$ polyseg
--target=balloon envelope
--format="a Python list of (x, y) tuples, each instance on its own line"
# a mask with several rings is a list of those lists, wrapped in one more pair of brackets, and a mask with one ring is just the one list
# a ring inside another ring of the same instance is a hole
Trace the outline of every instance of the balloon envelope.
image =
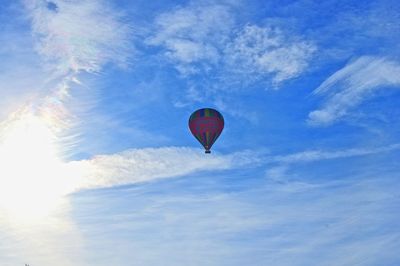
[(204, 152), (209, 153), (212, 146), (216, 140), (220, 135), (224, 127), (224, 119), (222, 115), (216, 110), (211, 108), (202, 108), (192, 113), (189, 119), (189, 127), (191, 132), (200, 143), (202, 144), (206, 151)]

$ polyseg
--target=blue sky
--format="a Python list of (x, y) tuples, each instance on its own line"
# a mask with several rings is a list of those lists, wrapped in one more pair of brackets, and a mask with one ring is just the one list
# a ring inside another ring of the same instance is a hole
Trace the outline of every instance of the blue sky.
[[(396, 1), (246, 1), (219, 0), (179, 1), (28, 0), (12, 1), (5, 0), (0, 11), (0, 184), (0, 265), (20, 265), (141, 265), (398, 265), (400, 261), (399, 185), (400, 135), (400, 53), (400, 3)], [(216, 108), (225, 116), (225, 129), (215, 145), (211, 155), (206, 155), (187, 127), (189, 115), (202, 106)]]

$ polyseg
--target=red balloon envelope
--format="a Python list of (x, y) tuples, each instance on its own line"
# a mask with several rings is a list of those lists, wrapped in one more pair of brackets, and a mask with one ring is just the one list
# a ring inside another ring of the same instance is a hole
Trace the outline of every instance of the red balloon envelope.
[(224, 127), (224, 119), (222, 115), (216, 110), (211, 108), (204, 108), (196, 111), (190, 116), (189, 121), (189, 126), (190, 130), (197, 140), (202, 144), (205, 149), (205, 153), (209, 153), (212, 146), (216, 140), (220, 135)]

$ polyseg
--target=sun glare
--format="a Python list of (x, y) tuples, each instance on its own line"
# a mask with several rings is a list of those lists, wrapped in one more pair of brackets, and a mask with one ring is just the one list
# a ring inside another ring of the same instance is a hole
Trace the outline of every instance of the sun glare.
[(17, 217), (30, 220), (43, 217), (53, 210), (56, 209), (67, 189), (66, 179), (61, 177), (63, 167), (63, 163), (59, 156), (57, 146), (56, 137), (48, 121), (30, 112), (25, 111), (13, 115), (10, 119), (0, 124), (0, 208), (13, 218)]

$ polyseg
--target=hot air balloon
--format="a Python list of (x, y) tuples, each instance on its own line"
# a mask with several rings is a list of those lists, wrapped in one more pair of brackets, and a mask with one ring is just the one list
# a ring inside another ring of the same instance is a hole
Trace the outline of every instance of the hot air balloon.
[(192, 113), (189, 119), (189, 128), (191, 132), (198, 141), (202, 144), (205, 149), (205, 153), (211, 153), (210, 149), (216, 140), (220, 135), (224, 127), (224, 119), (222, 115), (216, 110), (211, 108), (202, 108)]

